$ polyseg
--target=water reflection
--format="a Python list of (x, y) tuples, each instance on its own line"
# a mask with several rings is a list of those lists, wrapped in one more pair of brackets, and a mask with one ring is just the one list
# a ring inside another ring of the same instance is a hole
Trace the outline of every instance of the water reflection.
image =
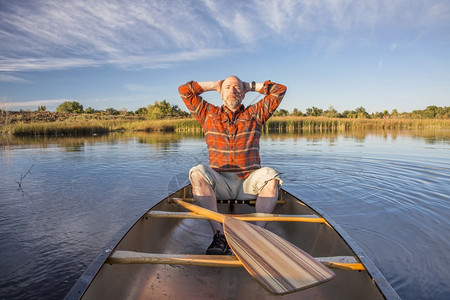
[(0, 138), (0, 149), (15, 148), (19, 148), (23, 146), (27, 148), (47, 148), (54, 147), (66, 149), (67, 152), (82, 151), (84, 147), (99, 144), (107, 144), (112, 145), (132, 139), (144, 144), (158, 145), (162, 149), (166, 149), (170, 144), (178, 142), (184, 137), (197, 137), (201, 138), (202, 134), (188, 133), (158, 133), (136, 132), (114, 132), (107, 134), (101, 134), (93, 136), (74, 137), (70, 136), (62, 136), (57, 137), (51, 136), (44, 136), (40, 137), (32, 136), (23, 136), (1, 135)]
[[(121, 140), (136, 139), (139, 143), (155, 145), (159, 145), (161, 149), (165, 149), (172, 144), (178, 142), (182, 139), (187, 137), (192, 138), (203, 138), (203, 134), (199, 132), (156, 133), (138, 132), (112, 132), (114, 133), (101, 134), (89, 136), (76, 137), (66, 136), (59, 137), (49, 136), (22, 136), (0, 135), (0, 149), (5, 149), (9, 147), (20, 147), (20, 146), (44, 148), (55, 146), (61, 148), (66, 148), (68, 152), (75, 151), (81, 151), (85, 145), (93, 145), (97, 143), (104, 143), (115, 144)], [(288, 138), (295, 140), (299, 138), (305, 139), (312, 142), (320, 140), (326, 140), (331, 143), (335, 143), (339, 137), (354, 139), (355, 141), (363, 143), (368, 136), (380, 136), (387, 140), (389, 139), (394, 141), (399, 137), (404, 137), (406, 136), (422, 140), (426, 143), (431, 144), (441, 143), (450, 144), (450, 130), (427, 128), (425, 129), (413, 129), (409, 130), (399, 129), (374, 129), (370, 130), (366, 129), (347, 131), (334, 131), (328, 130), (304, 131), (300, 133), (263, 133), (263, 139), (274, 139), (278, 140)]]
[(352, 139), (357, 142), (364, 143), (369, 136), (380, 137), (380, 136), (384, 139), (394, 141), (401, 137), (409, 137), (423, 141), (428, 144), (434, 144), (439, 143), (450, 144), (450, 130), (429, 128), (424, 129), (413, 129), (409, 130), (401, 129), (374, 129), (370, 130), (366, 129), (355, 130), (340, 132), (342, 131), (304, 131), (301, 133), (264, 133), (262, 138), (278, 140), (287, 138), (295, 140), (300, 139), (305, 139), (312, 142), (326, 140), (334, 144), (339, 138)]

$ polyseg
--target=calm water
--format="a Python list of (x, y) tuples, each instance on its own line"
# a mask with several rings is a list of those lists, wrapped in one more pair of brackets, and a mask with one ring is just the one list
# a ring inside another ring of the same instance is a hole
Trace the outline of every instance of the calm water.
[[(207, 161), (207, 154), (202, 136), (159, 135), (151, 134), (112, 134), (107, 136), (80, 138), (40, 139), (18, 138), (3, 141), (0, 150), (0, 299), (58, 299), (63, 297), (103, 247), (122, 226), (142, 213), (157, 201), (187, 182), (186, 173), (192, 165)], [(320, 207), (338, 222), (360, 245), (376, 264), (401, 297), (405, 299), (450, 299), (450, 131), (433, 132), (362, 132), (343, 135), (332, 134), (300, 135), (266, 135), (261, 142), (263, 164), (274, 167), (282, 172), (286, 189), (303, 199)], [(20, 190), (18, 180), (31, 169), (30, 173), (22, 180)]]

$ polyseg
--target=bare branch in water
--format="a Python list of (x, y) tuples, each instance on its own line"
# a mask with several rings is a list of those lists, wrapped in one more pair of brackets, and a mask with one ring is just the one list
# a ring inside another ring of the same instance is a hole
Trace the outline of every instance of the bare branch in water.
[(30, 168), (25, 174), (26, 175), (21, 175), (21, 179), (20, 177), (19, 181), (15, 181), (18, 183), (18, 187), (21, 191), (22, 189), (22, 182), (28, 174), (31, 174), (31, 170), (34, 166), (34, 163)]

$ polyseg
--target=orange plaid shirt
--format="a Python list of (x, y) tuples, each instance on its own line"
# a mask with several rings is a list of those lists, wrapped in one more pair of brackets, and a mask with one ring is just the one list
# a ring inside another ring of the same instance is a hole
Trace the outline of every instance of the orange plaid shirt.
[(269, 119), (281, 102), (286, 91), (286, 86), (266, 81), (259, 93), (267, 95), (257, 103), (245, 108), (243, 104), (234, 112), (229, 109), (224, 105), (220, 107), (210, 104), (201, 97), (203, 90), (197, 82), (192, 81), (178, 87), (182, 99), (192, 115), (199, 121), (203, 128), (209, 154), (209, 163), (211, 168), (219, 172), (236, 172), (239, 178), (245, 178), (254, 170), (261, 168), (259, 150), (259, 143), (262, 132), (262, 126)]

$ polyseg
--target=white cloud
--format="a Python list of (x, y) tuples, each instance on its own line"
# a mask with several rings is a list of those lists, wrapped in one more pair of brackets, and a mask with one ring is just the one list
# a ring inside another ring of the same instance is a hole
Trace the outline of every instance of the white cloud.
[(43, 58), (30, 58), (13, 58), (12, 59), (2, 58), (0, 60), (0, 71), (7, 72), (28, 71), (51, 70), (56, 70), (77, 67), (92, 66), (99, 65), (99, 62), (93, 59), (73, 58), (55, 58), (51, 57)]
[(57, 105), (66, 101), (72, 101), (74, 100), (66, 99), (59, 99), (55, 100), (39, 100), (27, 101), (11, 102), (7, 102), (6, 105), (9, 109), (20, 109), (32, 107), (45, 106), (52, 106)]
[(128, 83), (130, 84), (125, 84), (126, 89), (131, 90), (129, 91), (140, 92), (147, 91), (151, 88), (148, 86), (143, 85)]
[[(428, 31), (450, 23), (450, 4), (443, 0), (432, 0), (424, 2), (419, 0), (379, 0), (361, 1), (337, 0), (315, 1), (311, 0), (223, 1), (204, 0), (132, 1), (87, 1), (77, 0), (69, 1), (43, 0), (26, 2), (18, 1), (5, 1), (0, 7), (0, 41), (0, 72), (8, 72), (61, 69), (78, 67), (108, 65), (123, 67), (167, 68), (180, 61), (197, 60), (225, 55), (233, 51), (240, 51), (275, 43), (307, 43), (313, 47), (319, 43), (326, 52), (354, 46), (355, 41), (369, 39), (378, 31), (388, 28), (393, 31), (414, 28), (417, 34), (423, 34), (417, 26), (426, 26)], [(8, 74), (0, 77), (2, 81), (22, 80), (18, 77)], [(390, 50), (395, 50), (396, 44)]]
[[(202, 49), (197, 51), (188, 51), (176, 52), (165, 54), (163, 53), (149, 56), (145, 55), (135, 56), (131, 55), (118, 57), (106, 57), (101, 59), (87, 58), (74, 58), (70, 57), (64, 58), (55, 58), (51, 57), (41, 58), (28, 58), (14, 59), (0, 58), (0, 72), (13, 72), (28, 71), (51, 70), (57, 70), (81, 67), (107, 65), (112, 65), (126, 68), (127, 67), (154, 68), (169, 68), (174, 63), (182, 61), (191, 61), (201, 59), (206, 59), (216, 57), (235, 52), (235, 50), (229, 49)], [(25, 81), (25, 80), (13, 75), (0, 73), (0, 81)]]
[(0, 82), (8, 82), (17, 83), (19, 82), (24, 83), (22, 82), (27, 82), (27, 80), (14, 75), (6, 74), (6, 73), (4, 74), (0, 73)]

